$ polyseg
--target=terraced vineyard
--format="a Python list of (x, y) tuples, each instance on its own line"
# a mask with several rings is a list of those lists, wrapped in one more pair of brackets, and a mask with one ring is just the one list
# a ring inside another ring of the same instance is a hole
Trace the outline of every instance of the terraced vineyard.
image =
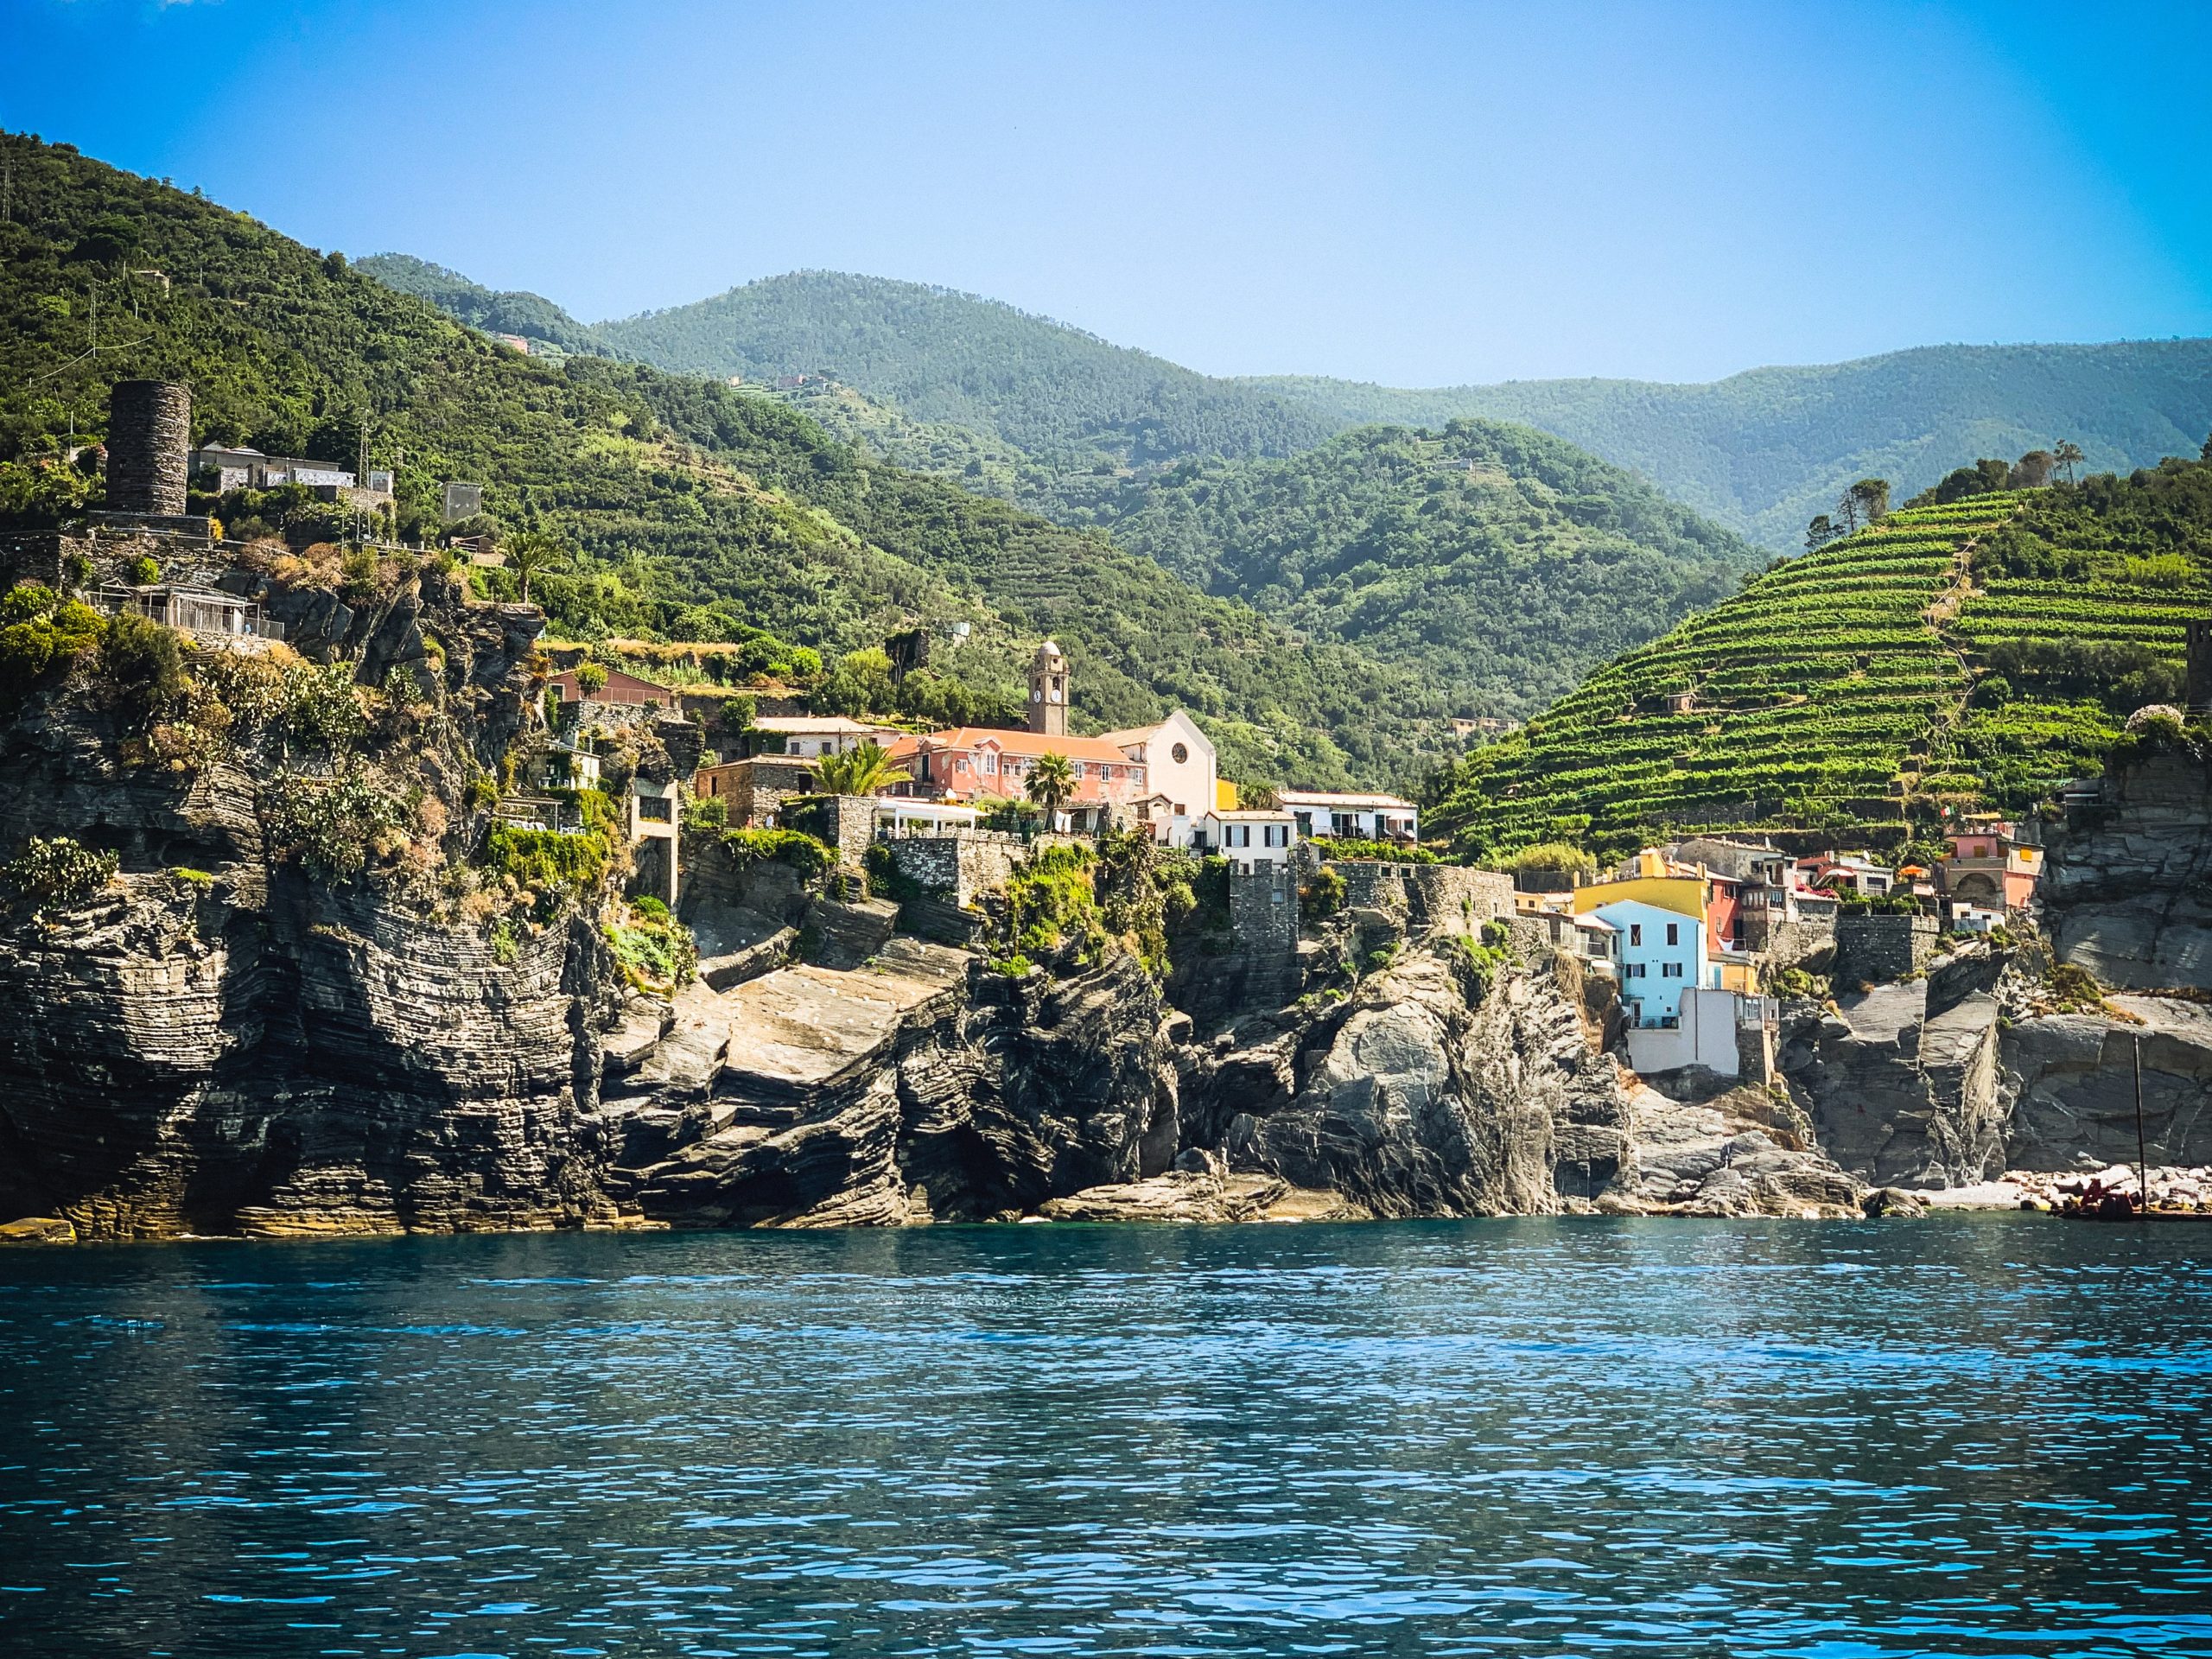
[(1438, 817), (1471, 850), (1494, 850), (1546, 839), (1624, 845), (1658, 828), (1903, 823), (1908, 798), (1922, 788), (1922, 755), (1948, 747), (1972, 687), (1972, 670), (1951, 632), (1967, 599), (1974, 540), (2012, 515), (2018, 498), (1995, 497), (1896, 512), (1877, 526), (1783, 565), (1650, 645), (1622, 657), (1511, 739), (1476, 753), (1454, 778)]
[(2058, 488), (1980, 496), (1944, 506), (1903, 509), (1866, 531), (1779, 565), (1735, 596), (1614, 662), (1513, 737), (1474, 753), (1449, 777), (1430, 823), (1476, 855), (1556, 839), (1616, 850), (1673, 830), (1757, 829), (1817, 832), (1883, 843), (1935, 830), (1946, 806), (2031, 808), (2068, 779), (2096, 772), (2133, 708), (2179, 699), (2187, 620), (2212, 614), (2212, 458)]

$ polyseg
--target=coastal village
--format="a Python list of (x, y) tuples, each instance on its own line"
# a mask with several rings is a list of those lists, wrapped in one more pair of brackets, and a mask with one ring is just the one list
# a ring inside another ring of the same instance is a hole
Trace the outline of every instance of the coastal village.
[[(1422, 843), (1419, 804), (1393, 793), (1259, 786), (1222, 777), (1215, 744), (1185, 709), (1141, 728), (1085, 734), (1071, 728), (1077, 669), (1056, 640), (1040, 640), (1026, 668), (1027, 724), (915, 730), (912, 723), (810, 711), (805, 693), (769, 683), (753, 687), (734, 721), (730, 689), (653, 678), (647, 657), (541, 639), (534, 649), (542, 678), (525, 765), (498, 797), (496, 817), (512, 830), (564, 837), (588, 832), (581, 798), (611, 788), (633, 897), (685, 914), (686, 833), (787, 832), (816, 836), (839, 872), (843, 936), (864, 960), (920, 914), (935, 937), (965, 945), (983, 932), (983, 912), (1037, 849), (1132, 835), (1219, 866), (1230, 896), (1231, 937), (1254, 998), (1300, 995), (1313, 980), (1301, 917), (1414, 887), (1466, 938), (1508, 938), (1570, 961), (1609, 998), (1626, 1064), (1639, 1074), (1770, 1077), (1777, 990), (1813, 963), (1841, 983), (1895, 979), (1924, 969), (1942, 938), (2001, 936), (2031, 915), (2042, 864), (2035, 826), (1986, 815), (1958, 822), (1928, 862), (1891, 864), (1849, 848), (1790, 852), (1764, 838), (1694, 836), (1642, 848), (1610, 869), (1524, 863), (1497, 872), (1450, 866)], [(15, 581), (76, 582), (96, 607), (143, 615), (207, 645), (250, 652), (284, 647), (285, 625), (267, 613), (268, 580), (207, 518), (186, 513), (188, 480), (214, 489), (295, 484), (368, 516), (391, 502), (390, 473), (221, 445), (189, 446), (190, 394), (181, 386), (127, 381), (116, 386), (106, 459), (111, 506), (68, 532), (14, 541)], [(642, 741), (667, 760), (656, 766), (612, 762)], [(448, 511), (477, 506), (474, 486), (448, 483)], [(500, 556), (471, 540), (461, 550), (474, 566), (496, 568)]]
[[(373, 523), (389, 480), (327, 461), (190, 448), (190, 394), (176, 385), (119, 383), (105, 445), (106, 505), (55, 530), (7, 538), (8, 581), (35, 605), (160, 625), (201, 662), (260, 658), (286, 683), (342, 683), (347, 721), (373, 715), (394, 744), (379, 785), (357, 754), (282, 773), (288, 794), (360, 801), (361, 820), (284, 830), (276, 857), (378, 878), (324, 877), (331, 906), (387, 905), (467, 966), (452, 993), (502, 1041), (509, 999), (613, 972), (601, 1001), (553, 1022), (578, 1046), (565, 1075), (620, 1129), (605, 1224), (839, 1224), (955, 1215), (1220, 1218), (1391, 1212), (1407, 1199), (1361, 1169), (1420, 1123), (1407, 1109), (1438, 1089), (1535, 1090), (1554, 1123), (1540, 1173), (1467, 1162), (1464, 1193), (1411, 1202), (1704, 1213), (1839, 1213), (1919, 1201), (1869, 1178), (1968, 1188), (2002, 1170), (1993, 1056), (2004, 1008), (2049, 1012), (2039, 982), (1996, 979), (2041, 936), (2048, 821), (1967, 812), (1889, 857), (1797, 832), (1673, 835), (1601, 859), (1571, 843), (1540, 843), (1484, 866), (1425, 836), (1421, 803), (1390, 791), (1311, 789), (1227, 775), (1205, 722), (1183, 708), (1126, 729), (1080, 731), (1081, 662), (1051, 637), (1027, 646), (1021, 724), (939, 725), (866, 703), (858, 714), (816, 707), (815, 681), (707, 672), (715, 645), (550, 638), (547, 614), (501, 583), (503, 555), (463, 518), (436, 548), (360, 540), (342, 550), (236, 541), (192, 505), (229, 473), (286, 479)], [(985, 1200), (958, 1179), (900, 1177), (880, 1136), (866, 1141), (867, 1180), (810, 1151), (825, 1135), (861, 1159), (849, 1090), (888, 1088), (884, 1068), (955, 1007), (1027, 1012), (1029, 1040), (1047, 1040), (1062, 987), (1113, 983), (1117, 1020), (1066, 1040), (1114, 1079), (1050, 1086), (1109, 1090), (1135, 1124), (1072, 1193), (1049, 1174)], [(171, 831), (70, 823), (41, 857), (167, 893)], [(1853, 1172), (1828, 1160), (1824, 1138), (1859, 1134), (1866, 1098), (1894, 1099)], [(420, 842), (393, 829), (425, 781), (442, 791)], [(434, 1010), (399, 1002), (370, 1020), (398, 1030)], [(1370, 1024), (1410, 1021), (1420, 1034), (1365, 1044)], [(910, 620), (899, 653), (918, 665), (931, 644)], [(2196, 1177), (2169, 1170), (2164, 1190), (2196, 1203)], [(251, 811), (289, 826), (299, 810), (264, 798)], [(189, 876), (240, 892), (230, 864)]]

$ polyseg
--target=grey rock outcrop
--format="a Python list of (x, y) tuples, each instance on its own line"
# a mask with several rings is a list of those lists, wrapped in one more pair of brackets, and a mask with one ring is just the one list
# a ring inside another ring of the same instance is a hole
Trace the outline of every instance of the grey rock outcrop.
[(2212, 1163), (2212, 1008), (2199, 1003), (2144, 996), (2120, 996), (2114, 1006), (2140, 1023), (2130, 1026), (2100, 1014), (2061, 1014), (2017, 1021), (2004, 1035), (2002, 1085), (2010, 1110), (2007, 1167), (2031, 1171), (2088, 1172), (2134, 1160), (2138, 1153), (2136, 1090), (2139, 1052), (2144, 1141), (2152, 1164), (2191, 1166)]
[(2059, 958), (2087, 968), (2102, 983), (2125, 989), (2188, 988), (2212, 991), (2212, 762), (2178, 747), (2108, 775), (2100, 805), (2051, 833), (2048, 868), (2039, 893)]

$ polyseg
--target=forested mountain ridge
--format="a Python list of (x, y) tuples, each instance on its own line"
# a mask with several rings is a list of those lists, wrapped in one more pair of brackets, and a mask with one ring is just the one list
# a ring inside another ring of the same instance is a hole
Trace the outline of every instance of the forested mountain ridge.
[[(1084, 369), (1039, 377), (1077, 399), (1060, 406), (1022, 401), (1004, 423), (969, 428), (973, 404), (938, 402), (946, 418), (929, 420), (816, 367), (771, 393), (891, 462), (957, 480), (964, 487), (1036, 506), (1065, 524), (1095, 527), (1217, 596), (1246, 601), (1313, 640), (1351, 644), (1418, 674), (1456, 714), (1511, 716), (1535, 711), (1594, 666), (1725, 592), (1763, 559), (1747, 543), (1671, 503), (1633, 475), (1532, 429), (1469, 422), (1442, 435), (1379, 429), (1311, 443), (1312, 434), (1255, 421), (1233, 429), (1171, 423), (1148, 431), (1144, 449), (1121, 427), (1082, 422), (1128, 410), (1165, 385), (1179, 397), (1204, 378), (1012, 310), (910, 285), (861, 284), (886, 303), (864, 328), (792, 342), (815, 320), (806, 296), (855, 280), (807, 275), (737, 290), (725, 301), (758, 308), (772, 344), (733, 358), (676, 359), (758, 378), (779, 358), (831, 364), (836, 375), (868, 374), (905, 351), (959, 370), (967, 388), (999, 386), (1019, 363), (1067, 350), (1109, 375), (1106, 403), (1084, 402)], [(420, 261), (396, 273), (436, 297), (451, 284), (425, 283)], [(1246, 452), (1225, 458), (1202, 447), (1217, 437), (1244, 444)], [(729, 318), (685, 313), (686, 327), (721, 327)], [(981, 316), (990, 332), (965, 340), (957, 332)], [(1304, 446), (1284, 456), (1250, 452), (1295, 440)], [(659, 348), (634, 338), (608, 345), (625, 353)], [(497, 296), (478, 288), (468, 302), (480, 310)], [(973, 366), (995, 356), (997, 377)]]
[(405, 254), (384, 252), (358, 260), (355, 267), (397, 290), (422, 298), (468, 326), (487, 333), (512, 334), (553, 345), (565, 352), (614, 356), (596, 329), (575, 319), (553, 302), (530, 291), (495, 291), (448, 268)]
[(2192, 454), (2212, 419), (2212, 339), (2081, 344), (1929, 346), (1834, 365), (1753, 369), (1707, 385), (1679, 385), (1607, 379), (1544, 380), (1421, 391), (1392, 389), (1315, 378), (1262, 378), (1242, 384), (1304, 403), (1321, 416), (1348, 425), (1382, 420), (1433, 425), (1466, 414), (1532, 424), (1642, 474), (1679, 500), (1774, 550), (1796, 551), (1810, 517), (1831, 510), (1840, 491), (1859, 477), (1885, 477), (1900, 499), (1931, 485), (1967, 455), (2013, 455), (2067, 440), (2081, 445), (2090, 469), (2126, 471), (2175, 454)]
[(1239, 604), (1204, 594), (1104, 541), (873, 460), (777, 402), (629, 363), (579, 356), (550, 365), (493, 344), (416, 300), (214, 204), (18, 135), (0, 135), (13, 177), (14, 222), (0, 225), (0, 458), (20, 483), (75, 435), (104, 429), (106, 386), (130, 375), (182, 378), (194, 385), (195, 438), (250, 442), (272, 452), (353, 457), (365, 423), (372, 459), (397, 462), (403, 507), (430, 516), (442, 479), (481, 480), (488, 509), (509, 527), (539, 526), (575, 543), (574, 563), (536, 588), (563, 629), (715, 639), (762, 627), (836, 656), (918, 622), (943, 634), (966, 620), (973, 634), (945, 666), (987, 690), (1014, 686), (1015, 664), (1041, 632), (1057, 635), (1073, 657), (1077, 715), (1101, 727), (1134, 725), (1181, 702), (1210, 723), (1231, 770), (1255, 778), (1323, 782), (1406, 780), (1440, 733), (1437, 697), (1350, 649), (1297, 650), (1281, 631)]
[(1732, 593), (1767, 556), (1616, 467), (1529, 427), (1461, 419), (1434, 433), (1395, 427), (1363, 427), (1288, 460), (1186, 461), (1102, 505), (1098, 516), (1121, 543), (1211, 592), (1238, 594), (1311, 638), (1356, 643), (1385, 660), (1414, 665), (1464, 713), (1511, 716), (1530, 715), (1572, 689), (1586, 668), (1645, 640), (1678, 618)]
[(1140, 468), (1195, 454), (1288, 454), (1322, 442), (1342, 424), (1269, 391), (1225, 383), (1006, 304), (940, 288), (832, 272), (803, 271), (748, 283), (703, 302), (596, 325), (611, 346), (674, 372), (760, 380), (816, 374), (851, 386), (920, 422), (950, 423), (1003, 441), (1061, 472), (1114, 464)]
[(1019, 451), (1031, 467), (977, 468), (969, 480), (1060, 518), (1090, 513), (1121, 468), (1145, 471), (1188, 457), (1287, 456), (1360, 424), (1438, 427), (1462, 416), (1525, 423), (1637, 473), (1684, 504), (1773, 550), (1796, 552), (1807, 522), (1859, 477), (1886, 477), (1899, 499), (1934, 483), (1962, 458), (2079, 443), (2091, 468), (2126, 470), (2190, 450), (2212, 417), (2212, 340), (1923, 347), (1831, 365), (1757, 368), (1705, 385), (1588, 378), (1408, 390), (1317, 377), (1211, 378), (996, 302), (921, 285), (837, 273), (803, 272), (748, 284), (709, 300), (590, 327), (605, 348), (677, 370), (766, 381), (812, 374), (842, 383), (923, 426), (954, 425)]

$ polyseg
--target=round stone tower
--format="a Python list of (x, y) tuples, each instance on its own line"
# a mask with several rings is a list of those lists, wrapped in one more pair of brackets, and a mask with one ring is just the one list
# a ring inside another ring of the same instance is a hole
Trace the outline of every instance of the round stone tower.
[(146, 380), (124, 380), (112, 385), (107, 451), (107, 502), (111, 511), (168, 516), (181, 516), (185, 512), (191, 398), (188, 388), (181, 385)]

